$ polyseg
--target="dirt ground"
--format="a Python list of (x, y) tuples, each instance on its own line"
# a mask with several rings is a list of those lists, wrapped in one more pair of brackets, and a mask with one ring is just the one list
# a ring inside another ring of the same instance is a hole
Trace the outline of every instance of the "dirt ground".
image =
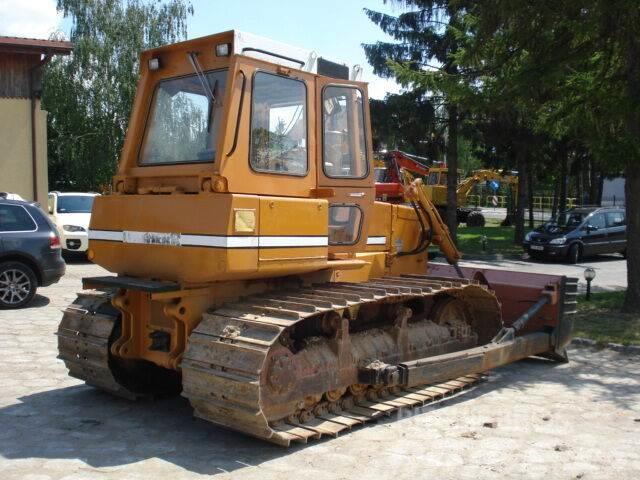
[(218, 478), (303, 479), (399, 479), (570, 478), (638, 478), (640, 467), (640, 358), (609, 351), (571, 350), (571, 363), (562, 365), (540, 360), (528, 360), (495, 370), (486, 383), (441, 404), (390, 418), (355, 430), (338, 438), (297, 446), (287, 450), (222, 429), (193, 418), (188, 402), (181, 397), (152, 402), (129, 403), (97, 391), (68, 376), (62, 362), (56, 359), (56, 329), (63, 307), (74, 298), (82, 276), (103, 274), (97, 266), (75, 263), (60, 284), (42, 290), (31, 308), (17, 311), (0, 311), (0, 350), (3, 360), (0, 366), (0, 480), (190, 478), (216, 474)]

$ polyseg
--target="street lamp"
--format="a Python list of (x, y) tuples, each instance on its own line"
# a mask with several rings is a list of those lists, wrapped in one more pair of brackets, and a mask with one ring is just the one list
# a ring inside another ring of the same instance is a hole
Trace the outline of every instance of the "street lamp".
[(596, 271), (593, 268), (589, 267), (584, 270), (584, 277), (587, 283), (586, 298), (586, 300), (590, 300), (591, 290), (591, 283), (593, 279), (594, 279), (596, 275)]

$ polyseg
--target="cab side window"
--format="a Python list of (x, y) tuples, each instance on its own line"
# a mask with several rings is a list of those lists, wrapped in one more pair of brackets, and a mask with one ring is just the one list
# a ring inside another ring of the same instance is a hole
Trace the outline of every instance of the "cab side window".
[(331, 205), (329, 208), (329, 245), (354, 245), (359, 239), (362, 216), (362, 212), (357, 205)]
[(326, 86), (323, 91), (322, 101), (323, 115), (323, 166), (326, 176), (334, 178), (365, 178), (368, 174), (368, 164), (364, 120), (364, 109), (362, 93), (358, 88), (338, 86)]
[(36, 230), (36, 225), (33, 220), (24, 207), (17, 205), (0, 205), (0, 231), (5, 232), (17, 232), (32, 231)]
[(604, 214), (599, 213), (601, 214), (596, 214), (589, 217), (588, 221), (588, 225), (601, 229), (606, 228), (606, 226)]
[(304, 82), (263, 72), (257, 72), (254, 77), (253, 84), (251, 123), (250, 165), (255, 170), (261, 172), (305, 176), (308, 169), (307, 138), (307, 94)]
[(609, 228), (614, 227), (621, 227), (626, 225), (625, 213), (621, 211), (615, 212), (608, 212), (604, 215), (606, 215), (606, 223)]

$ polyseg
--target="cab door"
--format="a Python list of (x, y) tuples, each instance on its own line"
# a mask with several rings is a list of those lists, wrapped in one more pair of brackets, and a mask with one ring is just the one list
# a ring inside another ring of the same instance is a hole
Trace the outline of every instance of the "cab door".
[(317, 115), (318, 121), (317, 133), (318, 139), (318, 188), (329, 201), (329, 254), (335, 254), (365, 251), (375, 195), (372, 161), (373, 160), (367, 90), (365, 83), (322, 78), (317, 78), (316, 97), (319, 103)]

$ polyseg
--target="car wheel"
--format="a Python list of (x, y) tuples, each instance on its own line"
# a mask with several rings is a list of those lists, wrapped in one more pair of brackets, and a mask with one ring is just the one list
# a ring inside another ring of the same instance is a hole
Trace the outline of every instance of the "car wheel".
[(37, 287), (37, 279), (35, 274), (31, 268), (23, 263), (16, 261), (9, 261), (0, 264), (0, 307), (5, 308), (19, 308), (24, 306), (30, 302), (36, 293)]
[(570, 246), (568, 253), (568, 257), (569, 263), (573, 264), (577, 264), (579, 262), (580, 258), (580, 247), (578, 244), (574, 244)]

